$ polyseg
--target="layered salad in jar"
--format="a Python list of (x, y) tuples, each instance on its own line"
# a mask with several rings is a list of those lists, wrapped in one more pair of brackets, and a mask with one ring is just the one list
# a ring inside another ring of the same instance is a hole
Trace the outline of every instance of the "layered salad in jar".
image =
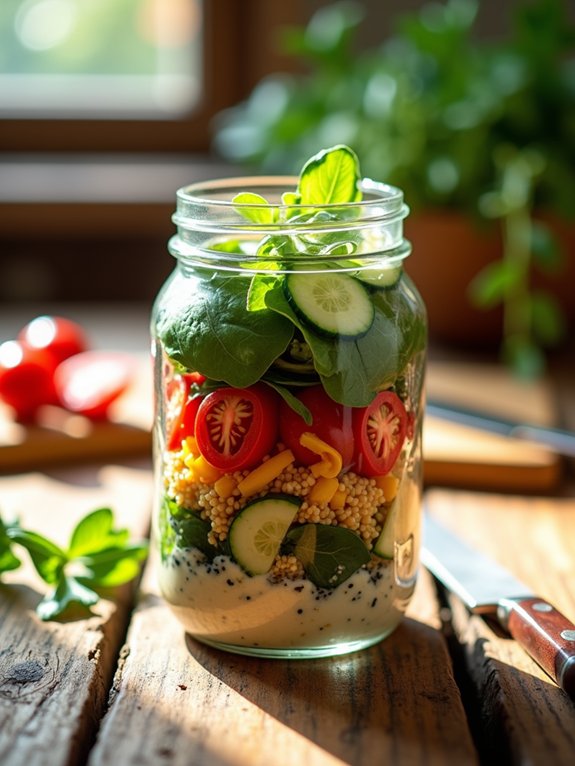
[(346, 652), (377, 642), (397, 626), (412, 593), (417, 569), (420, 514), (420, 428), (425, 345), (425, 315), (419, 296), (403, 269), (406, 242), (387, 249), (385, 229), (374, 247), (374, 226), (337, 225), (343, 214), (357, 218), (362, 199), (358, 159), (348, 147), (340, 146), (321, 152), (306, 163), (295, 188), (284, 192), (279, 206), (253, 192), (237, 193), (229, 202), (245, 219), (246, 237), (221, 235), (205, 245), (205, 251), (231, 257), (234, 268), (176, 254), (185, 266), (177, 270), (157, 299), (155, 322), (157, 412), (155, 438), (159, 506), (155, 518), (161, 592), (188, 632), (201, 641), (238, 652), (271, 656), (319, 656)]

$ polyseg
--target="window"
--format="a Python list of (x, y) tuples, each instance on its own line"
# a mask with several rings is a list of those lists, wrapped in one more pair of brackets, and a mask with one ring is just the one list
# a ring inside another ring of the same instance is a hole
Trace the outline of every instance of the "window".
[(78, 115), (95, 118), (177, 116), (193, 110), (199, 101), (201, 82), (202, 1), (198, 0), (36, 0), (4, 0), (0, 12), (0, 110), (2, 116), (52, 117)]
[(0, 7), (0, 151), (136, 151), (192, 151), (208, 148), (211, 119), (218, 111), (242, 99), (266, 72), (275, 70), (284, 63), (277, 49), (277, 28), (284, 24), (301, 22), (306, 15), (303, 0), (282, 5), (264, 0), (2, 0)]
[(284, 25), (303, 23), (310, 12), (307, 0), (274, 3), (269, 0), (0, 0), (0, 301), (150, 300), (172, 265), (165, 244), (173, 232), (171, 218), (177, 186), (231, 171), (209, 155), (213, 116), (242, 99), (265, 74), (294, 66), (292, 60), (278, 53), (278, 29)]

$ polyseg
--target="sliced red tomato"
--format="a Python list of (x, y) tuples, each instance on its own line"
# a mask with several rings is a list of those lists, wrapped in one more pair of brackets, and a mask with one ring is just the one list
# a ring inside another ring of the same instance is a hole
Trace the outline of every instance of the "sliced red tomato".
[(354, 470), (359, 474), (368, 477), (381, 476), (387, 474), (391, 470), (397, 459), (403, 445), (407, 431), (408, 419), (405, 408), (400, 398), (394, 392), (386, 391), (378, 394), (368, 407), (354, 410), (353, 417), (353, 430), (355, 439), (356, 449)]
[(54, 384), (62, 406), (71, 411), (96, 420), (105, 418), (111, 404), (125, 392), (132, 380), (134, 363), (132, 356), (119, 352), (87, 351), (68, 358), (57, 367), (54, 376)]
[(89, 345), (83, 329), (79, 324), (63, 317), (45, 315), (37, 317), (23, 327), (17, 338), (32, 348), (45, 351), (52, 360), (54, 370), (60, 362), (74, 355), (86, 351)]
[(39, 407), (44, 404), (55, 402), (55, 394), (52, 379), (52, 364), (50, 358), (41, 350), (34, 349), (16, 340), (5, 341), (0, 346), (0, 399), (10, 406), (14, 412), (15, 419), (25, 422), (33, 420)]
[(245, 389), (226, 387), (212, 392), (203, 399), (198, 409), (195, 421), (195, 435), (200, 453), (208, 463), (222, 471), (229, 472), (250, 468), (260, 462), (265, 455), (269, 453), (277, 441), (278, 429), (278, 395), (270, 388), (261, 382)]
[(316, 385), (304, 389), (298, 396), (300, 400), (309, 410), (313, 418), (313, 425), (306, 424), (303, 418), (282, 400), (280, 407), (280, 436), (282, 441), (294, 454), (297, 461), (305, 465), (310, 465), (318, 461), (318, 455), (310, 450), (302, 447), (299, 440), (303, 432), (312, 432), (340, 453), (342, 457), (342, 464), (344, 469), (349, 468), (353, 461), (354, 449), (354, 437), (352, 427), (352, 408), (343, 406), (330, 398), (321, 385)]
[(195, 432), (195, 419), (203, 397), (197, 395), (193, 397), (192, 384), (202, 384), (205, 380), (205, 376), (195, 373), (188, 373), (180, 375), (176, 375), (168, 385), (167, 400), (166, 449), (171, 450), (180, 449), (183, 439), (189, 436), (193, 436)]

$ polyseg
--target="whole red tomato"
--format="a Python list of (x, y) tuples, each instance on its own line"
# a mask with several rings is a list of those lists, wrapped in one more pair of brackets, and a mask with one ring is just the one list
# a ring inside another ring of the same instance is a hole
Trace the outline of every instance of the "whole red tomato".
[(408, 425), (408, 417), (404, 406), (397, 394), (391, 391), (386, 391), (378, 394), (368, 407), (355, 410), (353, 417), (353, 428), (356, 446), (355, 469), (359, 474), (369, 477), (386, 475), (393, 467), (399, 455), (406, 436)]
[(310, 465), (318, 461), (317, 454), (301, 446), (299, 439), (303, 432), (311, 432), (327, 443), (341, 454), (344, 470), (352, 465), (354, 452), (354, 439), (352, 427), (352, 408), (343, 406), (330, 398), (321, 385), (304, 388), (297, 398), (309, 409), (313, 418), (312, 425), (306, 424), (303, 418), (283, 401), (280, 405), (280, 434), (282, 442), (293, 452), (297, 461), (306, 465)]
[(76, 354), (86, 351), (88, 347), (88, 342), (83, 329), (80, 325), (68, 319), (61, 317), (44, 315), (37, 317), (22, 328), (18, 335), (18, 340), (32, 348), (44, 351), (51, 360), (54, 370), (64, 360)]
[(209, 464), (223, 471), (228, 472), (250, 468), (258, 464), (277, 442), (278, 428), (278, 395), (266, 384), (258, 383), (245, 389), (227, 387), (218, 389), (210, 393), (202, 401), (195, 417), (195, 435), (199, 452)]
[(52, 363), (50, 358), (44, 351), (32, 348), (16, 340), (5, 341), (0, 346), (0, 398), (14, 410), (14, 415), (17, 420), (25, 422), (33, 420), (38, 409), (41, 405), (54, 402), (56, 398), (52, 378)]

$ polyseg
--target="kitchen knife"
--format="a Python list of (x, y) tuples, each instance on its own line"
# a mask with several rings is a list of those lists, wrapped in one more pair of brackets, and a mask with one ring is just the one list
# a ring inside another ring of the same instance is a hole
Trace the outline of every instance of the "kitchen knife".
[(540, 598), (500, 565), (467, 544), (426, 512), (424, 518), (422, 561), (432, 574), (450, 590), (460, 597), (470, 610), (477, 613), (495, 613), (501, 626), (517, 641), (544, 670), (571, 698), (575, 700), (575, 625), (544, 599)]
[(548, 448), (562, 455), (575, 457), (575, 432), (525, 423), (493, 415), (473, 409), (434, 399), (430, 399), (426, 405), (426, 414), (442, 419), (494, 433), (535, 443)]

